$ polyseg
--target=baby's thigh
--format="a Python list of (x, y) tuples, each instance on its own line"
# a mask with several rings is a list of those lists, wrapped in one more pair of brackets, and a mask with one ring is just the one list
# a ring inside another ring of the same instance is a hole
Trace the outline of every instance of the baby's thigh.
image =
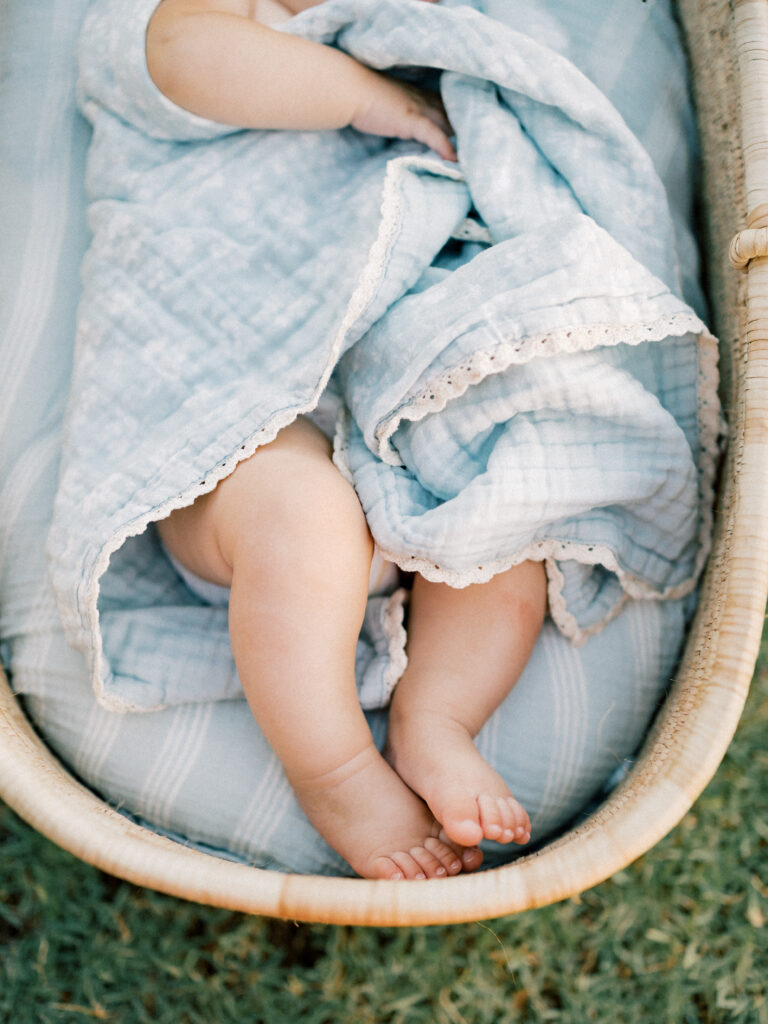
[(183, 567), (204, 580), (226, 587), (231, 584), (231, 561), (226, 554), (228, 543), (241, 531), (261, 528), (265, 521), (288, 528), (289, 519), (286, 514), (324, 491), (346, 490), (349, 486), (332, 462), (332, 449), (328, 438), (312, 423), (304, 417), (299, 418), (279, 432), (275, 439), (238, 464), (230, 475), (221, 480), (213, 490), (198, 497), (192, 504), (174, 511), (156, 525), (163, 546)]

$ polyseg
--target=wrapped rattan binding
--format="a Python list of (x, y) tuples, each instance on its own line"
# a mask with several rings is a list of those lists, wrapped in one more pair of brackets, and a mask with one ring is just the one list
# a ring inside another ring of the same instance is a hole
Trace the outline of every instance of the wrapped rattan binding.
[[(715, 329), (722, 341), (723, 396), (730, 420), (729, 445), (721, 481), (714, 541), (699, 604), (679, 673), (633, 772), (590, 819), (540, 851), (505, 867), (448, 880), (405, 883), (288, 875), (251, 868), (186, 848), (132, 823), (73, 780), (31, 729), (3, 676), (0, 680), (0, 794), (30, 824), (78, 857), (124, 879), (191, 900), (290, 919), (369, 925), (411, 925), (488, 918), (554, 902), (598, 883), (649, 849), (680, 820), (715, 772), (736, 728), (756, 662), (768, 589), (768, 305), (768, 258), (763, 237), (768, 220), (768, 0), (680, 0), (678, 6), (692, 66), (703, 153), (703, 245)], [(742, 274), (729, 264), (729, 245), (735, 237), (734, 253), (745, 269)]]

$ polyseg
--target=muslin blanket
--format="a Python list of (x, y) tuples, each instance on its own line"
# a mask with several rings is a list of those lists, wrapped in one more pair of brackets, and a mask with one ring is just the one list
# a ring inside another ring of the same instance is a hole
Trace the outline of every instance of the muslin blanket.
[[(226, 610), (205, 605), (187, 592), (160, 551), (150, 524), (206, 492), (293, 419), (328, 398), (338, 411), (334, 459), (355, 485), (377, 544), (398, 566), (459, 587), (480, 581), (528, 557), (547, 561), (551, 618), (576, 644), (600, 630), (628, 598), (674, 599), (692, 591), (706, 553), (718, 419), (714, 342), (689, 302), (699, 303), (692, 277), (680, 278), (677, 247), (691, 245), (646, 151), (606, 97), (557, 47), (566, 35), (537, 5), (508, 0), (429, 4), (406, 0), (331, 0), (289, 21), (283, 30), (340, 47), (364, 62), (440, 88), (456, 136), (459, 164), (446, 163), (417, 144), (341, 132), (240, 131), (186, 113), (159, 94), (145, 70), (144, 35), (156, 0), (97, 0), (85, 21), (80, 50), (80, 104), (95, 129), (88, 167), (92, 242), (84, 268), (78, 339), (60, 482), (47, 552), (60, 613), (69, 641), (85, 654), (99, 698), (112, 709), (154, 709), (171, 703), (236, 696), (240, 691), (228, 644)], [(404, 666), (403, 592), (371, 600), (358, 651), (358, 682), (364, 707), (384, 706)]]

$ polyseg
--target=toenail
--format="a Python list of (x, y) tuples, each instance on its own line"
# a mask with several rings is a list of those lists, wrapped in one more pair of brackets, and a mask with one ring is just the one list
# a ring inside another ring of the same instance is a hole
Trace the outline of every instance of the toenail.
[(451, 868), (453, 870), (457, 870), (461, 868), (462, 866), (461, 861), (457, 859), (453, 863), (452, 861)]
[(500, 835), (502, 830), (500, 825), (493, 824), (488, 826), (488, 829), (487, 829), (489, 836), (494, 835)]
[(422, 872), (420, 872), (415, 875), (415, 879), (420, 880), (426, 879), (426, 875)]
[(391, 876), (390, 875), (390, 880), (401, 880), (404, 878), (404, 874), (399, 871)]
[(446, 869), (443, 867), (438, 867), (434, 873), (438, 876), (442, 876), (446, 874)]

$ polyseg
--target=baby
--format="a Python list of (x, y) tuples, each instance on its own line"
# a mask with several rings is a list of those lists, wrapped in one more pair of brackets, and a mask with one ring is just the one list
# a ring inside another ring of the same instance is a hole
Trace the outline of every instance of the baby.
[[(356, 493), (332, 462), (329, 440), (308, 420), (300, 416), (211, 491), (157, 525), (164, 547), (185, 570), (230, 590), (229, 623), (233, 654), (247, 699), (259, 725), (280, 761), (304, 811), (321, 835), (363, 877), (393, 879), (433, 878), (476, 869), (481, 862), (480, 840), (525, 843), (530, 839), (530, 820), (499, 775), (479, 755), (473, 739), (513, 687), (531, 653), (546, 611), (546, 589), (543, 563), (526, 561), (482, 584), (456, 589), (415, 576), (408, 622), (408, 665), (393, 694), (385, 756), (378, 753), (357, 698), (354, 669), (356, 646), (365, 611), (374, 545)], [(376, 135), (418, 140), (451, 162), (456, 160), (447, 119), (438, 98), (369, 69), (340, 51), (273, 28), (318, 0), (162, 0), (151, 19), (146, 38), (147, 69), (158, 88), (177, 105), (208, 119), (245, 128), (313, 130), (351, 128)]]

